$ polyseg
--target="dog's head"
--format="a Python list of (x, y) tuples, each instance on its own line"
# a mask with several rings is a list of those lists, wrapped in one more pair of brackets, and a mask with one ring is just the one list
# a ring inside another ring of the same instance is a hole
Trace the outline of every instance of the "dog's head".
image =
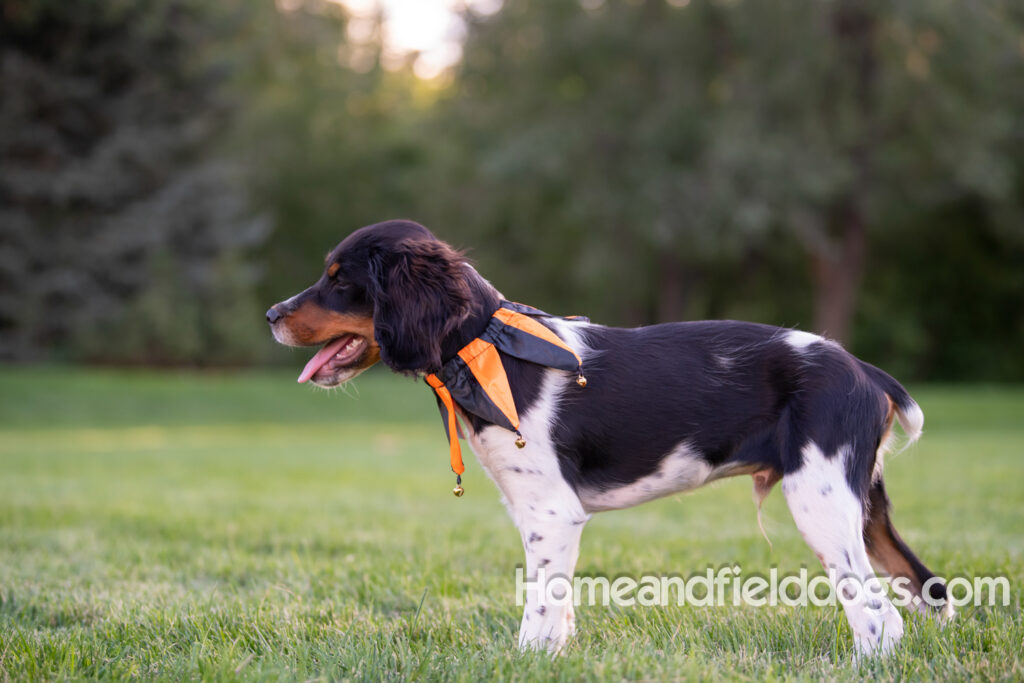
[(464, 261), (461, 254), (433, 236), (428, 229), (414, 222), (395, 220), (364, 227), (352, 233), (328, 254), (322, 275), (310, 288), (270, 308), (266, 315), (276, 341), (293, 346), (322, 346), (298, 377), (300, 382), (310, 380), (321, 386), (335, 386), (349, 380), (382, 359), (392, 369), (402, 373), (435, 372), (441, 368), (442, 343), (470, 314), (471, 287), (468, 278), (473, 271)]

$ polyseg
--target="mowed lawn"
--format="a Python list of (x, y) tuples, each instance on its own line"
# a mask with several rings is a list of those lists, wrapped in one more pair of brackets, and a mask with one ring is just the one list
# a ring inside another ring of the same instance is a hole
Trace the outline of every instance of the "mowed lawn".
[[(293, 373), (195, 374), (92, 370), (0, 368), (0, 680), (131, 677), (168, 679), (484, 679), (642, 680), (858, 678), (1020, 680), (1024, 675), (1024, 389), (913, 387), (928, 419), (922, 442), (888, 461), (886, 474), (897, 527), (930, 568), (944, 576), (1007, 575), (1011, 585), (1010, 607), (965, 607), (945, 631), (926, 619), (906, 617), (907, 636), (894, 656), (853, 663), (851, 633), (838, 607), (582, 607), (577, 610), (579, 633), (562, 657), (516, 652), (515, 567), (522, 562), (519, 539), (492, 485), (469, 455), (463, 499), (454, 499), (443, 430), (430, 392), (423, 384), (371, 370), (345, 394), (295, 385)], [(707, 567), (739, 564), (745, 575), (819, 567), (795, 530), (779, 490), (764, 503), (771, 548), (758, 532), (749, 476), (626, 511), (598, 514), (585, 530), (578, 572), (594, 576), (703, 573)]]

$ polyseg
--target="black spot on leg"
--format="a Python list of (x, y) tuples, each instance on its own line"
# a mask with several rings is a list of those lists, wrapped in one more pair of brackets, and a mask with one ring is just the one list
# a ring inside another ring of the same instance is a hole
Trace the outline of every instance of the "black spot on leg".
[(537, 609), (537, 613), (542, 616), (545, 615), (546, 611), (546, 607), (545, 606), (541, 606)]
[(552, 509), (548, 509), (547, 512), (548, 514), (553, 516), (557, 514), (555, 510)]
[(545, 567), (550, 563), (550, 559), (546, 558), (542, 558), (538, 566), (541, 567)]
[(873, 623), (869, 623), (869, 631), (872, 635), (876, 635), (877, 633), (877, 628), (875, 624)]
[(534, 532), (531, 532), (528, 538), (528, 543), (531, 543), (543, 540), (543, 537)]
[(506, 468), (510, 471), (516, 473), (522, 473), (523, 469), (517, 466), (513, 466), (508, 468)]
[(872, 610), (880, 610), (882, 605), (879, 600), (875, 599), (868, 602), (867, 607)]
[(848, 567), (852, 568), (852, 564), (850, 555), (848, 550), (844, 550), (844, 555), (846, 563)]
[(833, 489), (831, 484), (827, 484), (820, 488), (820, 494), (824, 497), (831, 493)]
[(587, 520), (585, 519), (578, 519), (580, 520), (575, 520), (571, 521), (572, 525), (580, 525), (585, 524)]

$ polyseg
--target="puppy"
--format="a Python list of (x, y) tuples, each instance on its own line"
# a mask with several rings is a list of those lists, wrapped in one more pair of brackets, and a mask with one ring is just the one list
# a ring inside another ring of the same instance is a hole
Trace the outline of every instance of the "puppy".
[[(435, 391), (451, 442), (453, 469), (461, 475), (456, 414), (481, 465), (499, 489), (523, 540), (528, 579), (544, 568), (547, 576), (573, 577), (581, 533), (593, 513), (623, 508), (694, 488), (726, 476), (752, 474), (758, 504), (779, 481), (799, 531), (836, 581), (850, 575), (877, 589), (872, 565), (905, 583), (920, 610), (952, 616), (945, 586), (918, 560), (893, 528), (881, 468), (895, 420), (912, 443), (921, 433), (924, 414), (900, 384), (884, 372), (852, 356), (835, 342), (807, 332), (736, 321), (680, 322), (625, 330), (554, 316), (506, 301), (459, 253), (416, 222), (388, 221), (356, 230), (330, 252), (318, 282), (267, 311), (275, 340), (291, 346), (321, 346), (298, 378), (327, 387), (339, 385), (380, 361), (398, 373), (424, 377)], [(860, 590), (861, 598), (843, 602), (859, 653), (889, 652), (903, 635), (903, 621), (888, 598)], [(520, 647), (559, 650), (574, 631), (572, 600), (548, 601), (541, 591), (528, 591), (519, 634)]]

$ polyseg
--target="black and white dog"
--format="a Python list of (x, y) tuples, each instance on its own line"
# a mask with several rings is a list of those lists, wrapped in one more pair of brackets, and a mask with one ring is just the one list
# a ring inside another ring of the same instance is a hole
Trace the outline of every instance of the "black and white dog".
[[(544, 566), (548, 576), (573, 574), (583, 527), (595, 512), (629, 507), (729, 476), (751, 474), (759, 502), (779, 480), (799, 531), (825, 567), (874, 583), (872, 564), (891, 577), (902, 577), (924, 611), (952, 615), (945, 588), (906, 546), (891, 524), (881, 468), (895, 418), (911, 442), (920, 436), (924, 414), (899, 383), (882, 371), (853, 357), (834, 342), (807, 332), (736, 321), (681, 322), (626, 330), (553, 317), (540, 320), (582, 358), (588, 386), (580, 388), (574, 375), (501, 354), (501, 359), (528, 444), (517, 449), (507, 430), (460, 410), (468, 439), (482, 467), (495, 482), (522, 537), (528, 578)], [(323, 346), (299, 377), (327, 387), (343, 383), (380, 360), (396, 372), (417, 376), (433, 373), (481, 334), (504, 298), (457, 252), (415, 222), (393, 220), (356, 230), (329, 253), (323, 273), (314, 285), (266, 312), (275, 338), (286, 345)], [(902, 638), (903, 621), (888, 598), (866, 597), (843, 604), (860, 653), (887, 652)], [(529, 592), (519, 635), (520, 646), (559, 650), (575, 629), (571, 600), (546, 605), (544, 595)]]

